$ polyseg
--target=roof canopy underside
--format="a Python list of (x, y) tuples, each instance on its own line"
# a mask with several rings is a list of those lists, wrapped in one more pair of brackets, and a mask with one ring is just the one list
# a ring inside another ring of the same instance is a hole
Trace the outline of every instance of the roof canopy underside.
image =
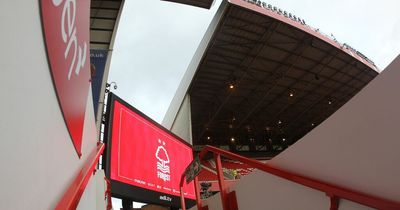
[(122, 8), (122, 0), (91, 0), (90, 21), (90, 37), (91, 49), (103, 49), (107, 50), (110, 49), (110, 43), (112, 43), (113, 34), (115, 30), (118, 17)]
[(274, 18), (236, 5), (230, 4), (220, 21), (193, 79), (188, 92), (191, 98), (192, 125), (193, 141), (194, 145), (214, 144), (219, 145), (229, 145), (233, 148), (245, 145), (250, 150), (267, 150), (272, 144), (286, 146), (295, 142), (328, 117), (343, 105), (377, 75), (376, 71), (342, 50), (298, 28)]
[(214, 2), (214, 0), (162, 0), (164, 1), (168, 1), (178, 3), (189, 5), (202, 8), (209, 9), (210, 9)]

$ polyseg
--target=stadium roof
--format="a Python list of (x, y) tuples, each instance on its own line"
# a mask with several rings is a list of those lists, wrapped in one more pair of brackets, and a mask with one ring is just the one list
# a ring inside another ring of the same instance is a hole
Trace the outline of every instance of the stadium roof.
[(124, 0), (91, 0), (90, 23), (90, 37), (91, 49), (112, 49), (113, 41), (115, 34), (116, 29), (118, 25), (118, 21), (123, 5)]
[(282, 149), (298, 140), (337, 110), (358, 92), (378, 74), (378, 69), (366, 56), (346, 44), (338, 42), (334, 37), (328, 36), (307, 25), (303, 19), (280, 9), (259, 1), (230, 0), (223, 1), (207, 31), (181, 83), (163, 122), (166, 127), (171, 127), (180, 106), (186, 93), (190, 95), (193, 144), (198, 145), (212, 144), (229, 146), (230, 150), (267, 151), (274, 145), (275, 149)]
[(168, 1), (178, 3), (185, 4), (197, 7), (203, 8), (210, 9), (213, 4), (214, 4), (215, 0), (162, 0), (164, 1)]

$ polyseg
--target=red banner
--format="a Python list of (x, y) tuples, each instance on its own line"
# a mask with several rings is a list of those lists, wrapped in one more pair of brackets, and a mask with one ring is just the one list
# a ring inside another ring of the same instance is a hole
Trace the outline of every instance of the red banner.
[(64, 118), (75, 148), (79, 156), (81, 156), (81, 149), (84, 121), (90, 81), (90, 74), (89, 67), (90, 63), (89, 52), (90, 44), (89, 40), (90, 0), (41, 0), (41, 5), (42, 21), (46, 44), (47, 54), (54, 83), (58, 99)]
[[(179, 185), (181, 176), (187, 166), (193, 159), (192, 151), (191, 147), (182, 142), (175, 137), (166, 132), (117, 101), (115, 101), (112, 122), (111, 155), (110, 179), (150, 190), (164, 193), (176, 196), (180, 195)], [(195, 199), (195, 192), (193, 182), (189, 185), (184, 185), (185, 198)]]

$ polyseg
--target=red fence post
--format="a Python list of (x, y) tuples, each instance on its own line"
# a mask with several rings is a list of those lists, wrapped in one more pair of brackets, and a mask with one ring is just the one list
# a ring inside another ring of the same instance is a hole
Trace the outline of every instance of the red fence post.
[(186, 210), (185, 200), (184, 195), (183, 186), (180, 187), (180, 192), (181, 204), (181, 208), (182, 210)]
[(185, 200), (184, 195), (184, 191), (183, 186), (185, 178), (185, 173), (183, 173), (180, 180), (180, 192), (181, 208), (182, 210), (186, 210)]
[(339, 198), (333, 195), (328, 195), (330, 198), (330, 210), (338, 210), (339, 204)]
[(202, 203), (200, 193), (199, 187), (198, 176), (196, 176), (194, 180), (195, 189), (196, 195), (196, 199), (197, 209), (200, 210), (202, 209)]
[(106, 210), (112, 210), (112, 202), (111, 189), (111, 185), (110, 180), (106, 177), (104, 177), (104, 178), (106, 182), (105, 200), (107, 200), (107, 205)]
[(330, 209), (334, 210), (338, 209), (340, 199), (345, 199), (373, 208), (385, 210), (400, 210), (400, 202), (391, 200), (376, 196), (370, 195), (365, 193), (329, 183), (280, 169), (273, 166), (232, 153), (212, 146), (206, 145), (204, 149), (199, 154), (200, 159), (204, 157), (209, 152), (214, 153), (216, 163), (222, 202), (224, 210), (228, 210), (227, 195), (225, 187), (221, 162), (221, 155), (231, 159), (240, 161), (260, 170), (282, 178), (326, 193), (330, 198), (331, 204)]
[(238, 210), (238, 206), (236, 192), (234, 191), (232, 191), (228, 193), (228, 197), (229, 207), (230, 210)]
[(221, 200), (222, 204), (223, 210), (229, 210), (227, 204), (227, 197), (225, 185), (223, 172), (222, 167), (221, 158), (220, 154), (214, 154), (214, 158), (215, 158), (217, 172), (219, 185), (220, 189)]

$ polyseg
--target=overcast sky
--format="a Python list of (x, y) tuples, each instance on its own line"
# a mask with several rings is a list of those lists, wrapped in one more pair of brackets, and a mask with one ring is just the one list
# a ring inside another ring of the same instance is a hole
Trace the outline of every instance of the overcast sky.
[[(161, 122), (172, 98), (189, 63), (205, 31), (221, 1), (217, 0), (212, 9), (208, 10), (157, 0), (126, 0), (121, 19), (113, 52), (109, 81), (115, 81), (118, 85), (118, 89), (113, 91), (129, 103), (157, 121)], [(380, 69), (384, 69), (400, 52), (400, 16), (397, 10), (400, 6), (400, 0), (337, 0), (333, 1), (323, 0), (271, 0), (266, 2), (279, 7), (304, 19), (307, 24), (319, 29), (326, 34), (334, 34), (338, 41), (347, 43), (374, 61)]]

